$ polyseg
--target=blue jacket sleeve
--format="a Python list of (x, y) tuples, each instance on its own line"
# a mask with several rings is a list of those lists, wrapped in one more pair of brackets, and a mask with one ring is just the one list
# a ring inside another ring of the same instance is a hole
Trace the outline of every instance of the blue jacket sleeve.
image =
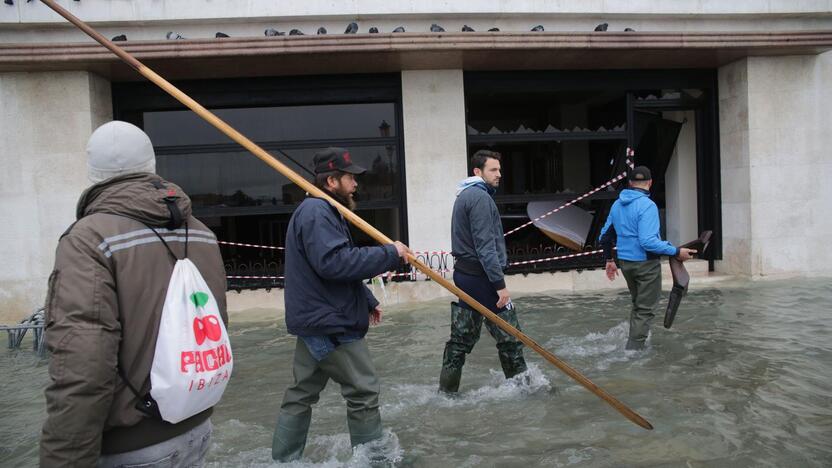
[(658, 209), (655, 203), (649, 202), (639, 209), (638, 228), (638, 236), (640, 245), (645, 251), (660, 255), (674, 256), (678, 254), (678, 249), (669, 242), (662, 240), (659, 235), (660, 231)]
[(605, 260), (613, 259), (612, 250), (616, 240), (616, 233), (614, 225), (612, 223), (613, 216), (611, 211), (601, 231), (599, 238), (599, 242), (603, 250)]
[(469, 218), (474, 244), (478, 258), (489, 280), (497, 289), (501, 289), (505, 288), (504, 276), (502, 268), (499, 261), (492, 223), (491, 208), (491, 200), (489, 196), (485, 195), (473, 200), (469, 214)]
[(367, 247), (355, 247), (351, 245), (350, 240), (339, 227), (341, 221), (329, 207), (321, 203), (309, 207), (301, 224), (301, 236), (307, 258), (314, 271), (324, 279), (336, 281), (354, 281), (369, 278), (396, 268), (400, 262), (395, 246), (391, 245)]

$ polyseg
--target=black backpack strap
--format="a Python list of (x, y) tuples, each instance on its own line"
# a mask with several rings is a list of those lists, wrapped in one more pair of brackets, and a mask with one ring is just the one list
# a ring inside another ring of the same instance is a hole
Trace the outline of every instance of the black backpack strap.
[[(144, 225), (147, 227), (157, 236), (174, 260), (180, 260), (174, 253), (167, 243), (157, 230), (150, 226), (146, 224)], [(186, 232), (186, 253), (185, 257), (187, 257), (187, 229)]]
[(147, 394), (141, 395), (139, 391), (133, 386), (127, 378), (121, 366), (117, 367), (118, 374), (132, 392), (139, 400), (134, 407), (137, 410), (148, 416), (162, 420), (162, 417), (157, 402), (152, 397), (149, 392)]
[[(150, 226), (146, 224), (144, 225), (154, 232), (168, 251), (171, 256), (176, 260), (180, 260), (173, 252), (167, 243), (157, 230)], [(183, 259), (188, 257), (188, 245), (189, 235), (188, 226), (187, 222), (184, 223), (185, 231), (185, 241), (184, 254)]]
[[(175, 191), (169, 188), (167, 196), (163, 198), (163, 199), (170, 214), (170, 219), (168, 223), (165, 227), (170, 230), (174, 230), (180, 227), (184, 221), (184, 217), (176, 202)], [(166, 188), (160, 180), (154, 179), (151, 182), (156, 189), (162, 190)]]

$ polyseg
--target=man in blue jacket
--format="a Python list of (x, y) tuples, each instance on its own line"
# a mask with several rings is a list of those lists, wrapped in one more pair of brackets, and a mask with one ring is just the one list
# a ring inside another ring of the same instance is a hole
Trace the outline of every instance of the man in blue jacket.
[[(519, 330), (519, 322), (504, 280), (504, 271), (507, 267), (507, 259), (503, 228), (498, 210), (493, 198), (501, 178), (500, 153), (481, 149), (473, 155), (471, 162), (474, 176), (465, 179), (459, 184), (452, 214), (452, 252), (455, 258), (453, 279), (454, 284)], [(470, 353), (479, 338), (484, 317), (465, 303), (451, 303), (451, 336), (445, 348), (440, 379), (440, 391), (452, 394), (458, 391), (466, 355)], [(498, 354), (505, 377), (510, 378), (525, 371), (527, 367), (523, 355), (521, 342), (486, 319), (486, 327), (497, 343)]]
[[(378, 406), (379, 384), (368, 348), (364, 338), (370, 323), (380, 323), (382, 312), (378, 302), (362, 280), (397, 268), (410, 251), (405, 245), (399, 242), (382, 246), (355, 247), (347, 222), (332, 204), (321, 198), (307, 197), (290, 218), (286, 239), (285, 263), (285, 317), (289, 333), (298, 336), (293, 363), (294, 384), (286, 390), (274, 433), (272, 455), (274, 459), (283, 462), (299, 459), (303, 452), (311, 419), (312, 407), (330, 378), (341, 385), (341, 392), (347, 402), (347, 420), (353, 447), (382, 437), (382, 428)], [(315, 185), (352, 210), (355, 206), (353, 195), (358, 185), (354, 177), (366, 170), (353, 163), (348, 151), (341, 148), (327, 148), (314, 155)]]
[(651, 171), (646, 166), (637, 166), (628, 175), (629, 187), (623, 190), (613, 205), (599, 238), (604, 251), (607, 276), (611, 282), (619, 272), (612, 254), (613, 244), (617, 245), (617, 255), (632, 298), (632, 308), (630, 319), (629, 337), (626, 346), (627, 350), (643, 350), (649, 331), (649, 325), (654, 315), (654, 310), (658, 303), (661, 290), (661, 271), (659, 255), (675, 256), (682, 261), (689, 260), (696, 251), (691, 249), (674, 247), (670, 242), (661, 240), (658, 207), (649, 197), (652, 180)]

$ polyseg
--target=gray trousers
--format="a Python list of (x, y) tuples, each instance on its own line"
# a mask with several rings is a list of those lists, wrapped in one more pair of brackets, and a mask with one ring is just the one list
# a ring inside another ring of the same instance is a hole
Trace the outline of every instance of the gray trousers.
[(644, 261), (632, 261), (620, 260), (621, 269), (629, 289), (632, 301), (632, 308), (630, 316), (630, 325), (627, 349), (642, 349), (650, 328), (650, 323), (655, 315), (655, 309), (658, 303), (661, 290), (661, 267), (658, 258)]
[(179, 468), (202, 467), (209, 448), (212, 429), (210, 418), (198, 426), (183, 434), (163, 442), (140, 449), (124, 453), (101, 456), (98, 461), (98, 468)]
[(315, 360), (301, 339), (297, 339), (293, 366), (294, 384), (286, 390), (278, 418), (273, 443), (273, 458), (282, 461), (297, 460), (302, 454), (311, 418), (312, 406), (318, 402), (320, 393), (331, 379), (340, 384), (342, 397), (346, 400), (347, 410), (347, 419), (352, 446), (362, 444), (381, 437), (381, 424), (379, 408), (379, 400), (380, 384), (365, 339), (339, 345), (336, 349), (319, 362)]

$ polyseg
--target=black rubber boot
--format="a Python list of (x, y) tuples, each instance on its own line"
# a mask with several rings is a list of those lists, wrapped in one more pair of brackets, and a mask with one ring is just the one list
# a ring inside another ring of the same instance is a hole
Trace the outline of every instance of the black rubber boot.
[(444, 393), (453, 394), (457, 393), (459, 388), (461, 378), (462, 368), (455, 368), (443, 366), (440, 377), (439, 390)]
[(527, 370), (527, 366), (524, 359), (522, 351), (522, 345), (518, 344), (517, 346), (505, 347), (498, 352), (502, 369), (506, 378), (509, 379)]

